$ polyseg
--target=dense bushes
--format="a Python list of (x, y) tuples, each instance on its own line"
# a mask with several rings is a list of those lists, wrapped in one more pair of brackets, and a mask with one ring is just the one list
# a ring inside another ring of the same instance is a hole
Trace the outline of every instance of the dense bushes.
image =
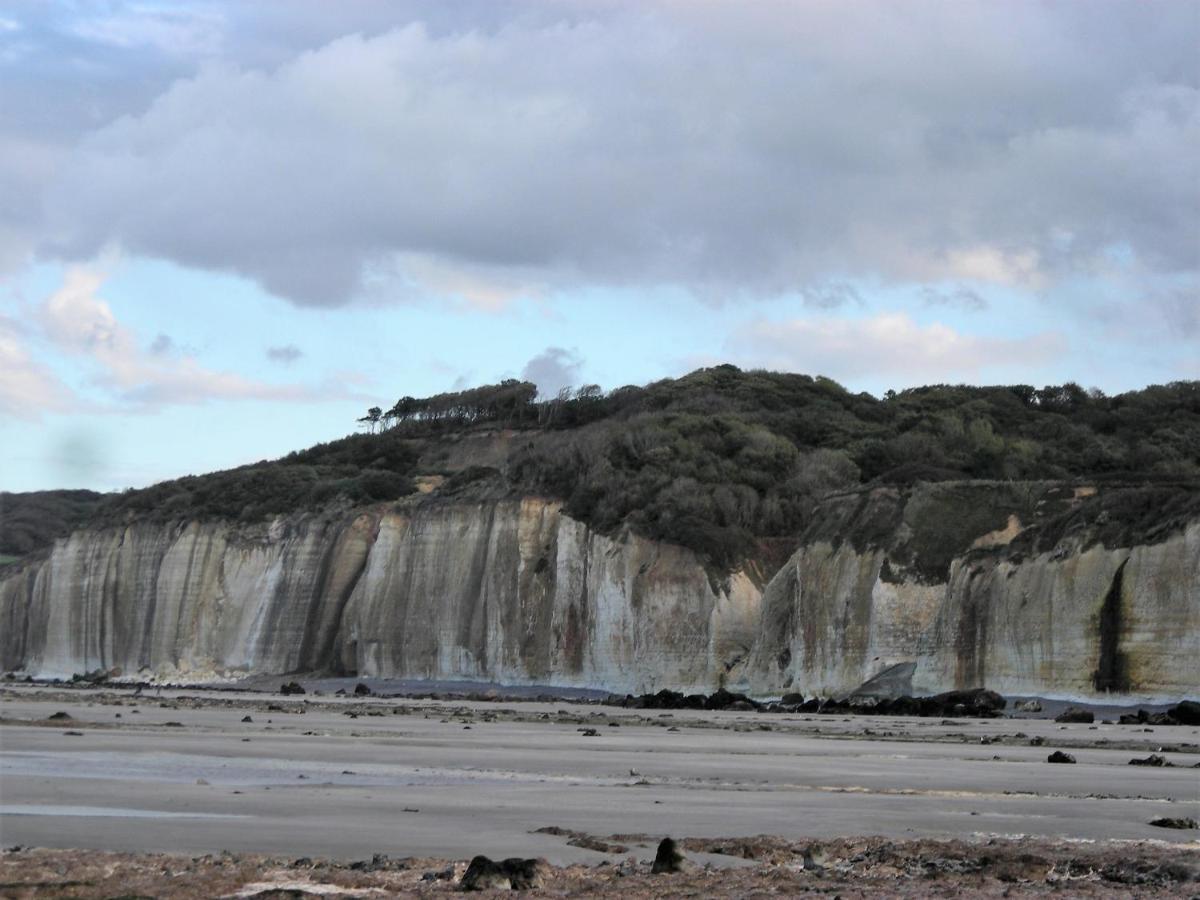
[[(977, 387), (940, 385), (875, 396), (851, 393), (829, 379), (718, 366), (642, 387), (628, 386), (604, 393), (592, 385), (540, 402), (527, 382), (509, 381), (425, 399), (404, 397), (386, 412), (364, 418), (373, 431), (315, 446), (280, 459), (204, 476), (183, 478), (105, 499), (96, 509), (105, 522), (142, 518), (220, 517), (246, 521), (336, 502), (359, 503), (392, 500), (412, 492), (415, 474), (447, 474), (442, 496), (492, 496), (534, 492), (563, 499), (570, 514), (604, 532), (628, 527), (645, 536), (689, 546), (726, 568), (768, 538), (795, 539), (804, 528), (817, 498), (866, 483), (907, 485), (920, 481), (1077, 479), (1172, 483), (1164, 495), (1195, 493), (1178, 485), (1200, 481), (1200, 382), (1179, 382), (1112, 397), (1074, 385)], [(60, 512), (5, 520), (11, 547), (29, 547), (40, 539), (25, 523), (45, 518), (44, 534), (57, 534), (90, 513), (86, 498), (77, 510), (65, 499)], [(509, 445), (486, 454), (446, 452), (464, 435), (497, 429), (516, 433)], [(1154, 511), (1138, 511), (1132, 494), (1122, 502), (1129, 516), (1152, 517)]]
[(220, 518), (251, 522), (273, 515), (325, 505), (337, 499), (363, 503), (395, 499), (413, 491), (411, 478), (405, 474), (373, 468), (359, 469), (353, 466), (317, 466), (289, 463), (262, 463), (203, 476), (191, 476), (114, 496), (99, 511), (106, 520), (133, 518), (159, 520), (189, 518)]
[(87, 521), (105, 496), (88, 490), (60, 490), (25, 493), (0, 493), (0, 556), (19, 557), (50, 543)]

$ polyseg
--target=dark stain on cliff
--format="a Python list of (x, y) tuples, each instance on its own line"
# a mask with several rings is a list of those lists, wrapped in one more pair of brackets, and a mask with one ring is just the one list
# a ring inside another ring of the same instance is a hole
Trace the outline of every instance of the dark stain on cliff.
[(1130, 687), (1127, 656), (1119, 649), (1124, 620), (1122, 601), (1124, 568), (1129, 560), (1125, 560), (1117, 569), (1101, 607), (1098, 620), (1099, 648), (1098, 666), (1093, 675), (1093, 685), (1097, 691), (1128, 692)]
[(959, 689), (969, 689), (984, 686), (987, 672), (986, 657), (989, 617), (987, 590), (975, 590), (975, 581), (982, 572), (977, 569), (970, 572), (963, 585), (962, 610), (955, 639), (956, 659), (955, 686)]

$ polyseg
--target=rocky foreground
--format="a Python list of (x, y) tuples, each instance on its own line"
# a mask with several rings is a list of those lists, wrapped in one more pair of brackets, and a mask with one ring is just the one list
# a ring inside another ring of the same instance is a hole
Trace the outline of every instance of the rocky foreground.
[[(532, 867), (533, 883), (520, 894), (532, 897), (620, 896), (626, 898), (685, 896), (894, 897), (1002, 897), (1027, 896), (1090, 897), (1184, 897), (1200, 893), (1200, 860), (1196, 851), (1138, 842), (1121, 845), (996, 839), (981, 842), (863, 838), (795, 842), (771, 837), (680, 840), (683, 872), (654, 874), (654, 866), (628, 858), (558, 867), (540, 861)], [(59, 897), (64, 898), (162, 897), (183, 898), (245, 897), (260, 898), (431, 896), (465, 891), (470, 883), (468, 863), (431, 858), (373, 859), (347, 863), (305, 858), (287, 859), (232, 853), (192, 856), (108, 853), (75, 850), (9, 849), (0, 854), (0, 896), (7, 898)], [(687, 862), (690, 850), (727, 855), (745, 864), (730, 867), (700, 866)], [(597, 841), (626, 844), (647, 842), (645, 835), (614, 835)]]

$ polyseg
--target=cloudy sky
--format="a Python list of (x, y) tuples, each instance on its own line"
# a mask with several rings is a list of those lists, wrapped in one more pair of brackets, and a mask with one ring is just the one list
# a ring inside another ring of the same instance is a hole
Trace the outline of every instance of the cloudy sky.
[(46, 2), (9, 0), (0, 6), (0, 490), (77, 486), (111, 490), (265, 458), (347, 433), (366, 406), (506, 377), (529, 377), (551, 394), (564, 384), (640, 384), (718, 362), (826, 375), (871, 393), (931, 382), (1081, 383), (1114, 392), (1200, 375), (1200, 2), (1175, 2), (583, 2)]

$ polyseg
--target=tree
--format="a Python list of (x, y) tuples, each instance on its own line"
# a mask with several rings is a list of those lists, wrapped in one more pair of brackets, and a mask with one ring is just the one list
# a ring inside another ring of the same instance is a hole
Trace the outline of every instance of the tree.
[(380, 407), (376, 406), (370, 408), (365, 416), (357, 419), (357, 422), (364, 424), (371, 433), (375, 433), (383, 416), (383, 412)]

